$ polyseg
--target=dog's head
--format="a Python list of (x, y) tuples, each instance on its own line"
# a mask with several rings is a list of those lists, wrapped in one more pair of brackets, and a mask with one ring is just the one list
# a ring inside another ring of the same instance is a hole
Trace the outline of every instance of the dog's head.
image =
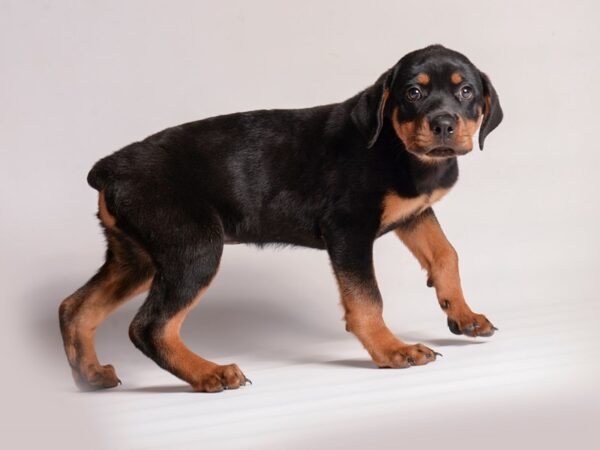
[(368, 139), (368, 146), (372, 147), (377, 141), (385, 121), (389, 120), (398, 138), (403, 142), (406, 149), (421, 159), (430, 162), (465, 154), (472, 150), (475, 135), (479, 130), (479, 147), (483, 149), (485, 137), (501, 123), (503, 115), (497, 94), (488, 77), (477, 69), (463, 54), (435, 45), (408, 54), (378, 79), (376, 83), (361, 94), (352, 112), (353, 121)]

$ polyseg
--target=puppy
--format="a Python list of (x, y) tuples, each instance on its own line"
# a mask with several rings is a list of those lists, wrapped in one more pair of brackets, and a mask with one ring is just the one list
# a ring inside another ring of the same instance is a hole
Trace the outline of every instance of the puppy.
[(402, 343), (387, 327), (382, 317), (382, 300), (374, 275), (372, 250), (375, 239), (392, 229), (425, 269), (452, 333), (473, 336), (491, 336), (496, 329), (485, 316), (473, 312), (465, 301), (460, 284), (457, 255), (441, 229), (431, 207), (453, 187), (458, 175), (457, 157), (471, 152), (477, 132), (479, 147), (503, 118), (497, 94), (489, 79), (460, 53), (435, 45), (407, 54), (368, 88), (344, 102), (304, 109), (252, 111), (210, 118), (170, 128), (128, 146), (99, 161), (88, 174), (88, 183), (99, 192), (98, 216), (107, 238), (106, 262), (86, 284), (62, 302), (59, 309), (60, 325), (66, 354), (76, 382), (83, 390), (109, 388), (120, 383), (112, 366), (99, 364), (94, 347), (95, 330), (112, 311), (139, 293), (150, 291), (128, 331), (135, 346), (159, 365), (200, 391), (213, 392), (240, 387), (249, 381), (236, 364), (219, 365), (194, 354), (182, 341), (179, 333), (182, 322), (207, 289), (218, 270), (224, 244), (235, 243), (298, 245), (327, 250), (339, 287), (347, 330), (356, 335), (378, 367), (402, 368), (433, 362), (438, 354), (424, 345)]

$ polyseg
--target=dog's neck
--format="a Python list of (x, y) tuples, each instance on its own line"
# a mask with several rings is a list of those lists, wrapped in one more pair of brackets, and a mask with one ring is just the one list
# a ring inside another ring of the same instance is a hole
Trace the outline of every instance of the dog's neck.
[(407, 159), (410, 170), (411, 177), (417, 192), (422, 193), (427, 193), (439, 188), (448, 189), (454, 185), (458, 176), (458, 163), (456, 157), (447, 158), (439, 161), (431, 162), (422, 160), (417, 156), (405, 150), (404, 151), (407, 155)]

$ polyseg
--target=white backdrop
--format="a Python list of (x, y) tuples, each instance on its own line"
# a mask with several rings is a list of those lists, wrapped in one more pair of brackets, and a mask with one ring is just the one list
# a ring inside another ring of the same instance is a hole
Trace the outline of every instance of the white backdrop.
[[(0, 149), (2, 332), (2, 436), (16, 448), (69, 448), (84, 445), (101, 448), (200, 448), (307, 448), (416, 445), (456, 448), (472, 445), (499, 448), (529, 444), (552, 449), (577, 443), (590, 447), (599, 414), (597, 301), (598, 237), (598, 116), (600, 57), (597, 2), (589, 1), (434, 1), (417, 3), (400, 1), (22, 1), (0, 0)], [(438, 42), (464, 53), (494, 80), (505, 112), (505, 122), (486, 140), (486, 150), (462, 158), (460, 182), (436, 209), (443, 228), (459, 252), (466, 296), (474, 310), (486, 314), (501, 331), (483, 344), (451, 334), (416, 262), (393, 236), (385, 236), (376, 243), (376, 266), (389, 326), (404, 340), (423, 342), (446, 355), (435, 364), (403, 371), (376, 371), (357, 342), (344, 332), (337, 292), (325, 253), (304, 249), (262, 250), (240, 246), (227, 246), (218, 278), (184, 326), (184, 337), (193, 350), (222, 363), (237, 362), (255, 385), (215, 396), (195, 395), (132, 348), (126, 328), (141, 300), (135, 300), (109, 319), (98, 333), (100, 361), (114, 364), (125, 385), (109, 392), (85, 395), (75, 392), (59, 338), (57, 305), (92, 274), (102, 261), (104, 244), (95, 218), (96, 194), (84, 180), (95, 160), (135, 140), (171, 125), (223, 113), (260, 108), (302, 107), (344, 100), (367, 86), (408, 51)]]

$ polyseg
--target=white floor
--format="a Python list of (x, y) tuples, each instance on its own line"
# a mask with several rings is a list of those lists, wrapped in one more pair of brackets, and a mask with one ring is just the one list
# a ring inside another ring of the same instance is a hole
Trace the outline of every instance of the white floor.
[[(421, 448), (463, 448), (471, 444), (494, 448), (534, 446), (552, 449), (581, 444), (585, 447), (595, 439), (597, 421), (600, 416), (600, 395), (597, 382), (600, 365), (597, 323), (600, 303), (582, 294), (583, 289), (554, 289), (539, 298), (528, 274), (508, 273), (492, 295), (481, 284), (466, 282), (471, 293), (486, 293), (486, 299), (472, 302), (501, 329), (492, 339), (474, 339), (451, 335), (431, 291), (409, 255), (392, 236), (385, 236), (378, 245), (379, 253), (396, 252), (398, 277), (390, 277), (388, 269), (380, 281), (387, 301), (386, 319), (403, 340), (427, 344), (443, 354), (434, 364), (402, 370), (381, 370), (374, 367), (357, 341), (343, 330), (335, 288), (323, 253), (305, 250), (258, 251), (244, 247), (227, 248), (218, 280), (184, 325), (183, 336), (191, 348), (218, 362), (237, 362), (254, 384), (218, 394), (197, 394), (139, 353), (127, 339), (127, 325), (139, 303), (139, 298), (109, 319), (98, 334), (98, 350), (102, 363), (113, 363), (124, 384), (113, 390), (94, 393), (76, 392), (61, 348), (54, 308), (60, 297), (76, 286), (50, 286), (35, 295), (46, 300), (28, 314), (35, 324), (36, 367), (45, 366), (47, 386), (37, 401), (49, 403), (49, 413), (33, 419), (48, 421), (62, 443), (67, 435), (69, 442), (114, 449), (151, 448), (259, 448), (263, 449), (346, 448), (417, 446)], [(235, 261), (255, 257), (255, 266), (239, 267)], [(259, 268), (279, 260), (282, 268), (275, 272)], [(307, 265), (321, 272), (301, 271)]]

